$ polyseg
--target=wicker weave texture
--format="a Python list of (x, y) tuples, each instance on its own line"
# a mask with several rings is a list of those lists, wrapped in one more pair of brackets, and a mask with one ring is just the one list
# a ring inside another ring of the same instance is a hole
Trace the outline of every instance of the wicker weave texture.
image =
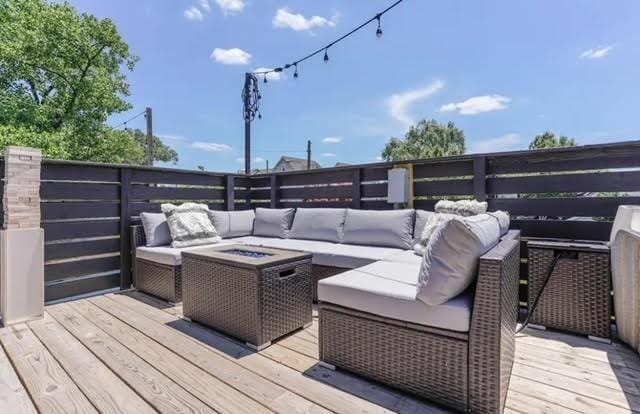
[(344, 268), (313, 264), (312, 267), (313, 282), (312, 289), (313, 300), (316, 301), (318, 300), (318, 282), (323, 279), (342, 273), (349, 270)]
[(339, 310), (333, 307), (321, 307), (320, 316), (320, 359), (328, 363), (390, 385), (397, 388), (443, 404), (458, 410), (465, 410), (467, 403), (468, 376), (467, 345), (466, 341), (385, 323), (374, 319), (364, 318), (345, 309)]
[[(197, 258), (186, 256), (183, 261), (183, 311), (185, 316), (255, 345), (260, 346), (304, 326), (312, 321), (312, 310), (311, 263), (310, 259), (292, 262), (256, 270), (242, 268), (209, 260), (203, 257)], [(294, 268), (293, 274), (282, 276), (282, 273)]]
[[(576, 257), (559, 259), (546, 287), (531, 318), (531, 323), (562, 330), (604, 338), (611, 338), (611, 310), (612, 304), (609, 265), (609, 255), (605, 253), (583, 252), (576, 252)], [(528, 248), (529, 276), (529, 304), (538, 295), (554, 257), (554, 249)]]

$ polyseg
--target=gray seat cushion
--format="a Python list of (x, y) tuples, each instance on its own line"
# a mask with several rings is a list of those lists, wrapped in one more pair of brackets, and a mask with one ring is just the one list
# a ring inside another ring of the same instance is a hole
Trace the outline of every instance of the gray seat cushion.
[(454, 331), (465, 332), (469, 330), (472, 305), (472, 296), (467, 292), (443, 304), (434, 306), (426, 304), (416, 298), (418, 287), (414, 284), (406, 282), (417, 281), (417, 266), (411, 265), (388, 264), (383, 267), (378, 262), (362, 268), (348, 271), (320, 281), (318, 285), (319, 301), (326, 302), (385, 317), (431, 327), (446, 329)]
[(413, 240), (413, 229), (415, 212), (413, 209), (401, 210), (378, 211), (374, 210), (362, 210), (348, 209), (344, 227), (343, 243), (363, 245), (392, 247), (404, 249), (411, 249)]
[(487, 214), (466, 217), (455, 217), (441, 224), (434, 232), (429, 241), (424, 254), (420, 272), (420, 289), (418, 293), (418, 298), (428, 305), (438, 305), (443, 304), (464, 291), (476, 277), (479, 258), (498, 243), (500, 238), (500, 229), (498, 220)]
[(346, 209), (342, 208), (298, 208), (295, 213), (292, 226), (289, 234), (289, 238), (328, 241), (337, 243), (341, 241), (346, 213)]
[(282, 238), (286, 238), (292, 223), (295, 211), (293, 208), (278, 209), (260, 208), (255, 209), (255, 219), (253, 233), (254, 236), (276, 237)]
[(171, 235), (167, 223), (165, 213), (155, 213), (141, 212), (140, 217), (144, 230), (146, 241), (146, 246), (152, 247), (166, 245), (171, 243)]
[(136, 248), (136, 258), (139, 258), (161, 264), (172, 266), (180, 266), (182, 262), (181, 255), (182, 251), (195, 251), (216, 246), (228, 245), (233, 243), (223, 239), (221, 242), (215, 244), (194, 246), (181, 248), (174, 248), (170, 246), (159, 246), (149, 247), (143, 246)]
[(420, 266), (422, 262), (422, 255), (418, 254), (413, 250), (407, 250), (399, 253), (394, 254), (385, 258), (384, 261), (403, 263), (408, 263)]
[(341, 244), (323, 241), (292, 239), (284, 239), (264, 237), (254, 237), (245, 237), (234, 240), (251, 245), (302, 251), (313, 254), (312, 263), (318, 265), (329, 266), (350, 269), (357, 268), (385, 258), (403, 252), (402, 249), (368, 246)]
[(255, 213), (253, 210), (243, 210), (239, 211), (209, 211), (209, 216), (220, 237), (224, 238), (228, 238), (244, 236), (248, 236), (252, 234), (254, 225)]

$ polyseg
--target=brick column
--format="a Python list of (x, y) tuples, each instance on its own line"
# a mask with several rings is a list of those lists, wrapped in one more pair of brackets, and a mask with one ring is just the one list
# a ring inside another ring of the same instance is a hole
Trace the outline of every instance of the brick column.
[(41, 318), (44, 312), (44, 232), (40, 227), (40, 179), (41, 151), (37, 149), (14, 147), (6, 147), (5, 152), (5, 179), (3, 195), (3, 226), (0, 232), (0, 315), (4, 326)]

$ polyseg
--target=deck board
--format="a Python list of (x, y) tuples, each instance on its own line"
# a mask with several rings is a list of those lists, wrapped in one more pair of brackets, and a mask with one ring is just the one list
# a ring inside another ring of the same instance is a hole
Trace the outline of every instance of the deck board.
[[(291, 334), (258, 353), (247, 348), (240, 342), (198, 324), (182, 319), (182, 307), (169, 304), (136, 292), (112, 294), (46, 307), (45, 319), (0, 329), (0, 412), (137, 412), (211, 412), (346, 413), (369, 412), (442, 413), (446, 410), (397, 391), (341, 371), (330, 371), (317, 364), (318, 320), (306, 329)], [(640, 412), (640, 357), (621, 343), (609, 345), (590, 341), (583, 337), (547, 331), (543, 332), (528, 329), (517, 336), (515, 362), (505, 409), (505, 413), (619, 413)]]

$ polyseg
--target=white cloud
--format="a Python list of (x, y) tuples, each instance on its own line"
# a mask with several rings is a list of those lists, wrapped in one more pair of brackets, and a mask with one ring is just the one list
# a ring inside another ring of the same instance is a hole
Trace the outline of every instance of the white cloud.
[(210, 5), (208, 0), (201, 0), (199, 1), (200, 7), (201, 9), (207, 12), (211, 11), (210, 10)]
[(204, 16), (202, 12), (196, 7), (192, 6), (184, 10), (184, 16), (187, 20), (192, 21), (202, 21), (204, 20)]
[(325, 157), (334, 157), (338, 156), (334, 153), (326, 152), (328, 153), (323, 153), (322, 156)]
[(237, 159), (236, 157), (236, 162), (243, 164), (244, 164), (245, 160), (244, 157), (238, 157)]
[(493, 94), (495, 95), (486, 95), (473, 97), (461, 102), (455, 103), (451, 103), (444, 105), (440, 108), (440, 111), (447, 112), (457, 111), (463, 115), (472, 115), (487, 112), (506, 109), (507, 105), (510, 101), (510, 98), (503, 96)]
[(375, 159), (377, 161), (383, 161), (383, 158), (380, 156), (376, 156)]
[(219, 63), (227, 65), (244, 65), (249, 64), (252, 56), (247, 52), (241, 49), (237, 48), (223, 49), (219, 48), (215, 48), (212, 53), (210, 57)]
[(191, 144), (191, 147), (209, 152), (224, 152), (228, 151), (232, 149), (232, 147), (226, 144), (208, 142), (196, 141)]
[(595, 48), (591, 48), (581, 53), (580, 58), (585, 59), (600, 59), (606, 57), (613, 49), (615, 45), (610, 45), (608, 46), (600, 46)]
[(522, 149), (525, 147), (525, 143), (522, 137), (516, 133), (509, 133), (498, 137), (490, 138), (481, 140), (471, 145), (469, 153), (484, 153), (491, 152), (508, 151)]
[(342, 137), (336, 136), (330, 136), (332, 137), (327, 137), (322, 139), (322, 142), (326, 144), (337, 144), (342, 142)]
[(245, 6), (245, 0), (216, 0), (217, 4), (222, 11), (225, 16), (231, 14), (236, 14), (242, 12)]
[(415, 123), (413, 118), (409, 113), (412, 105), (420, 101), (427, 99), (436, 93), (444, 87), (444, 83), (440, 80), (435, 80), (427, 86), (392, 95), (388, 98), (387, 103), (391, 116), (407, 126), (409, 126)]
[[(277, 81), (282, 79), (283, 77), (283, 72), (271, 72), (266, 75), (268, 81)], [(260, 67), (253, 70), (255, 71), (252, 72), (264, 72), (272, 70), (273, 68)], [(264, 75), (258, 75), (260, 80), (261, 79), (262, 79)]]
[(172, 141), (177, 142), (186, 142), (189, 140), (183, 136), (176, 135), (170, 134), (156, 134), (158, 137), (164, 140)]
[(336, 13), (332, 18), (328, 19), (324, 17), (315, 15), (309, 18), (305, 17), (304, 15), (291, 13), (287, 7), (278, 9), (272, 21), (274, 27), (279, 28), (287, 28), (296, 31), (310, 31), (316, 28), (329, 27), (335, 26), (340, 15)]
[(261, 163), (265, 161), (262, 157), (255, 157), (253, 160), (254, 163)]

